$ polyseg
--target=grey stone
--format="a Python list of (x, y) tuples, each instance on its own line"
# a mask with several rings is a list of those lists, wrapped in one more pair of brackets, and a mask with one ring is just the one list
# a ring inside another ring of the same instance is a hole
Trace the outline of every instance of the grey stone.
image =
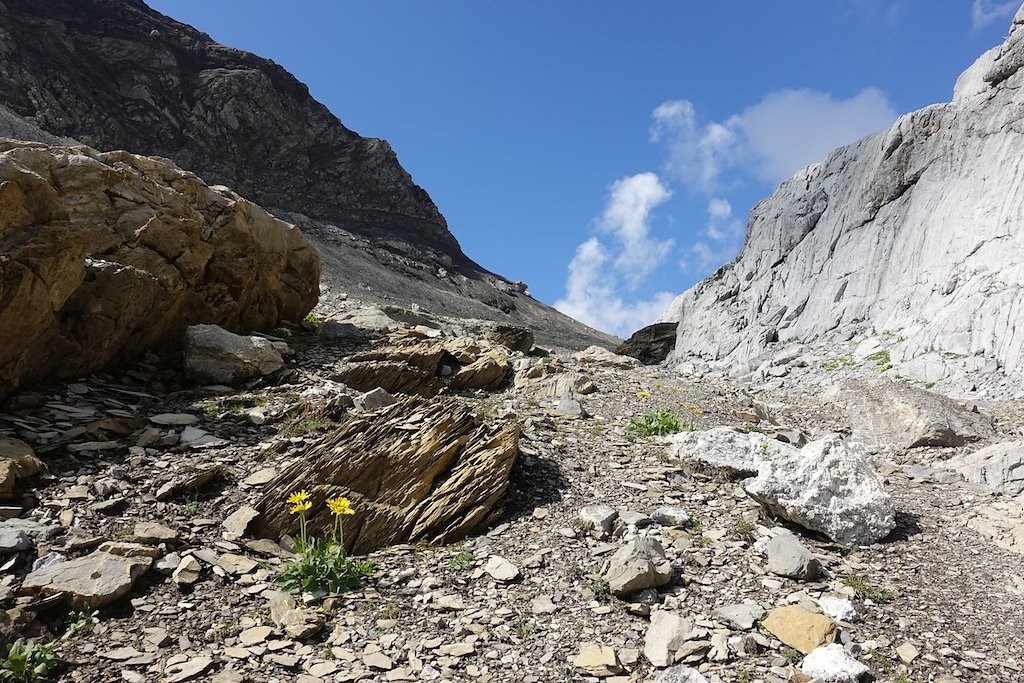
[(203, 382), (236, 386), (279, 370), (283, 367), (283, 358), (271, 342), (261, 337), (236, 335), (216, 325), (195, 325), (188, 328), (186, 335), (185, 360), (185, 373), (191, 379)]
[(520, 577), (521, 573), (519, 569), (512, 563), (506, 559), (496, 555), (491, 555), (484, 567), (484, 571), (496, 581), (503, 583), (508, 583), (514, 581)]
[(619, 597), (648, 588), (657, 588), (670, 582), (673, 575), (673, 569), (660, 543), (651, 538), (641, 537), (630, 541), (612, 556), (604, 578), (608, 583), (610, 591)]
[(783, 532), (771, 539), (767, 545), (767, 567), (769, 571), (778, 575), (805, 581), (813, 580), (818, 576), (821, 570), (821, 564), (805, 546), (791, 533)]
[(50, 595), (61, 592), (68, 592), (75, 607), (81, 608), (87, 603), (94, 609), (106, 606), (129, 593), (137, 580), (150, 568), (153, 559), (146, 557), (124, 557), (100, 551), (96, 551), (87, 556), (58, 563), (28, 574), (22, 585), (22, 590)]
[(555, 410), (558, 414), (566, 417), (577, 418), (586, 417), (586, 412), (581, 402), (577, 399), (571, 396), (563, 396), (556, 405)]
[(609, 536), (613, 530), (615, 521), (618, 519), (618, 512), (614, 507), (603, 504), (593, 504), (582, 507), (580, 511), (579, 518), (582, 522), (591, 524), (594, 530), (600, 538), (605, 538)]
[(958, 455), (946, 461), (943, 466), (962, 475), (967, 481), (985, 486), (993, 492), (1013, 496), (1024, 492), (1024, 441), (1015, 441), (993, 445), (968, 454)]
[(28, 549), (33, 546), (32, 540), (27, 533), (20, 529), (10, 527), (6, 523), (0, 522), (0, 554), (8, 554)]
[(652, 520), (661, 525), (668, 526), (685, 527), (690, 523), (691, 518), (687, 510), (683, 508), (675, 506), (663, 506), (654, 510), (650, 515)]
[(728, 623), (734, 627), (743, 630), (749, 630), (765, 615), (765, 610), (759, 604), (753, 603), (740, 603), (725, 606), (718, 608), (714, 611), (714, 615)]
[(696, 669), (680, 665), (666, 669), (655, 678), (655, 683), (708, 683), (708, 679)]
[(259, 516), (259, 512), (254, 508), (247, 505), (243, 505), (226, 518), (222, 524), (223, 528), (222, 537), (227, 540), (236, 540), (245, 536), (252, 522)]
[(353, 398), (355, 408), (360, 411), (365, 412), (371, 412), (394, 404), (397, 402), (394, 396), (382, 388), (379, 387)]
[(649, 626), (645, 635), (644, 644), (644, 655), (655, 667), (662, 668), (674, 663), (675, 654), (684, 643), (698, 635), (693, 621), (668, 611), (660, 610), (652, 613)]

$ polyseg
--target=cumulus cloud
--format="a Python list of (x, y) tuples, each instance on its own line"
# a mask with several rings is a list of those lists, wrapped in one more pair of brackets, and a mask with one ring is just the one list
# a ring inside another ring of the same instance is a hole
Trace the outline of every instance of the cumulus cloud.
[(971, 14), (972, 26), (975, 30), (979, 30), (988, 26), (998, 21), (1008, 19), (1020, 5), (1016, 0), (1005, 2), (997, 2), (994, 0), (974, 0), (971, 9)]
[(680, 267), (686, 272), (694, 272), (701, 275), (706, 275), (734, 257), (742, 246), (745, 230), (743, 222), (734, 216), (730, 202), (722, 198), (711, 198), (707, 208), (707, 223), (695, 242), (689, 246), (686, 256), (680, 263)]
[(685, 100), (668, 101), (658, 106), (652, 113), (651, 139), (666, 144), (669, 153), (668, 170), (673, 177), (694, 190), (710, 193), (733, 187), (747, 173), (764, 182), (778, 183), (802, 167), (821, 160), (833, 149), (885, 128), (893, 122), (897, 115), (884, 93), (876, 88), (866, 88), (848, 99), (837, 99), (830, 94), (808, 89), (789, 89), (770, 93), (758, 103), (721, 122), (699, 123), (693, 104)]
[(579, 245), (570, 264), (565, 297), (555, 302), (555, 308), (596, 328), (620, 335), (626, 335), (654, 320), (673, 298), (670, 292), (659, 292), (647, 299), (625, 300), (621, 293), (623, 289), (633, 291), (662, 263), (674, 248), (674, 239), (659, 240), (650, 236), (651, 211), (670, 197), (671, 193), (654, 173), (647, 172), (625, 177), (617, 181), (610, 187), (609, 200), (596, 225), (598, 232), (611, 238), (617, 255), (614, 259), (600, 237), (594, 236)]
[(674, 239), (658, 240), (651, 237), (649, 223), (651, 211), (670, 197), (671, 193), (654, 173), (646, 172), (619, 179), (610, 187), (610, 199), (597, 224), (598, 231), (612, 235), (620, 245), (619, 255), (614, 262), (615, 267), (633, 289), (662, 263), (674, 246)]

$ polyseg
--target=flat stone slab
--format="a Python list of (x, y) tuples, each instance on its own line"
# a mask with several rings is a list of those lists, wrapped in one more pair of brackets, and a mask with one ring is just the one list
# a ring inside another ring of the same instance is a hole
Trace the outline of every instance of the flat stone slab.
[(89, 555), (48, 566), (28, 574), (22, 585), (23, 591), (36, 591), (49, 596), (63, 591), (69, 594), (74, 605), (80, 609), (87, 603), (94, 610), (112, 603), (130, 592), (135, 583), (152, 565), (152, 557), (124, 557), (96, 550)]

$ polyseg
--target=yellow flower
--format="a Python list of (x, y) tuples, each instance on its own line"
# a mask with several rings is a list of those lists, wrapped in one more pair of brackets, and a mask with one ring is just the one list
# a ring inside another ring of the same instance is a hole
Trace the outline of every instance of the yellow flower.
[(332, 514), (337, 516), (346, 515), (352, 515), (356, 512), (351, 506), (351, 502), (345, 496), (332, 499), (328, 499), (327, 502), (329, 508)]
[(651, 393), (647, 391), (639, 391), (635, 393), (638, 398), (647, 398), (651, 397)]
[(294, 492), (287, 498), (287, 503), (291, 505), (296, 505), (305, 502), (309, 500), (309, 494), (305, 489), (300, 491)]
[(662, 387), (663, 386), (659, 383), (655, 383), (655, 385), (654, 385), (656, 389), (661, 389)]
[(295, 514), (307, 511), (312, 508), (312, 503), (307, 500), (302, 501), (293, 503), (290, 510), (290, 514)]

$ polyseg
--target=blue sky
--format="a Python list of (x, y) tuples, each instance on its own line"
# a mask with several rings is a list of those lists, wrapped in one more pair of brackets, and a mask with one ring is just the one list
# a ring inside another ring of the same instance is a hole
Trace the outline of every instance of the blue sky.
[(741, 243), (748, 209), (799, 167), (818, 160), (830, 149), (887, 126), (899, 114), (949, 99), (956, 77), (984, 51), (1000, 42), (1019, 3), (994, 0), (789, 0), (785, 2), (567, 1), (482, 2), (478, 0), (392, 1), (147, 0), (154, 8), (210, 34), (217, 41), (270, 58), (292, 72), (350, 128), (363, 135), (387, 138), (414, 179), (432, 195), (467, 254), (490, 270), (527, 283), (533, 295), (601, 329), (624, 335), (654, 319), (669, 300), (732, 258)]

